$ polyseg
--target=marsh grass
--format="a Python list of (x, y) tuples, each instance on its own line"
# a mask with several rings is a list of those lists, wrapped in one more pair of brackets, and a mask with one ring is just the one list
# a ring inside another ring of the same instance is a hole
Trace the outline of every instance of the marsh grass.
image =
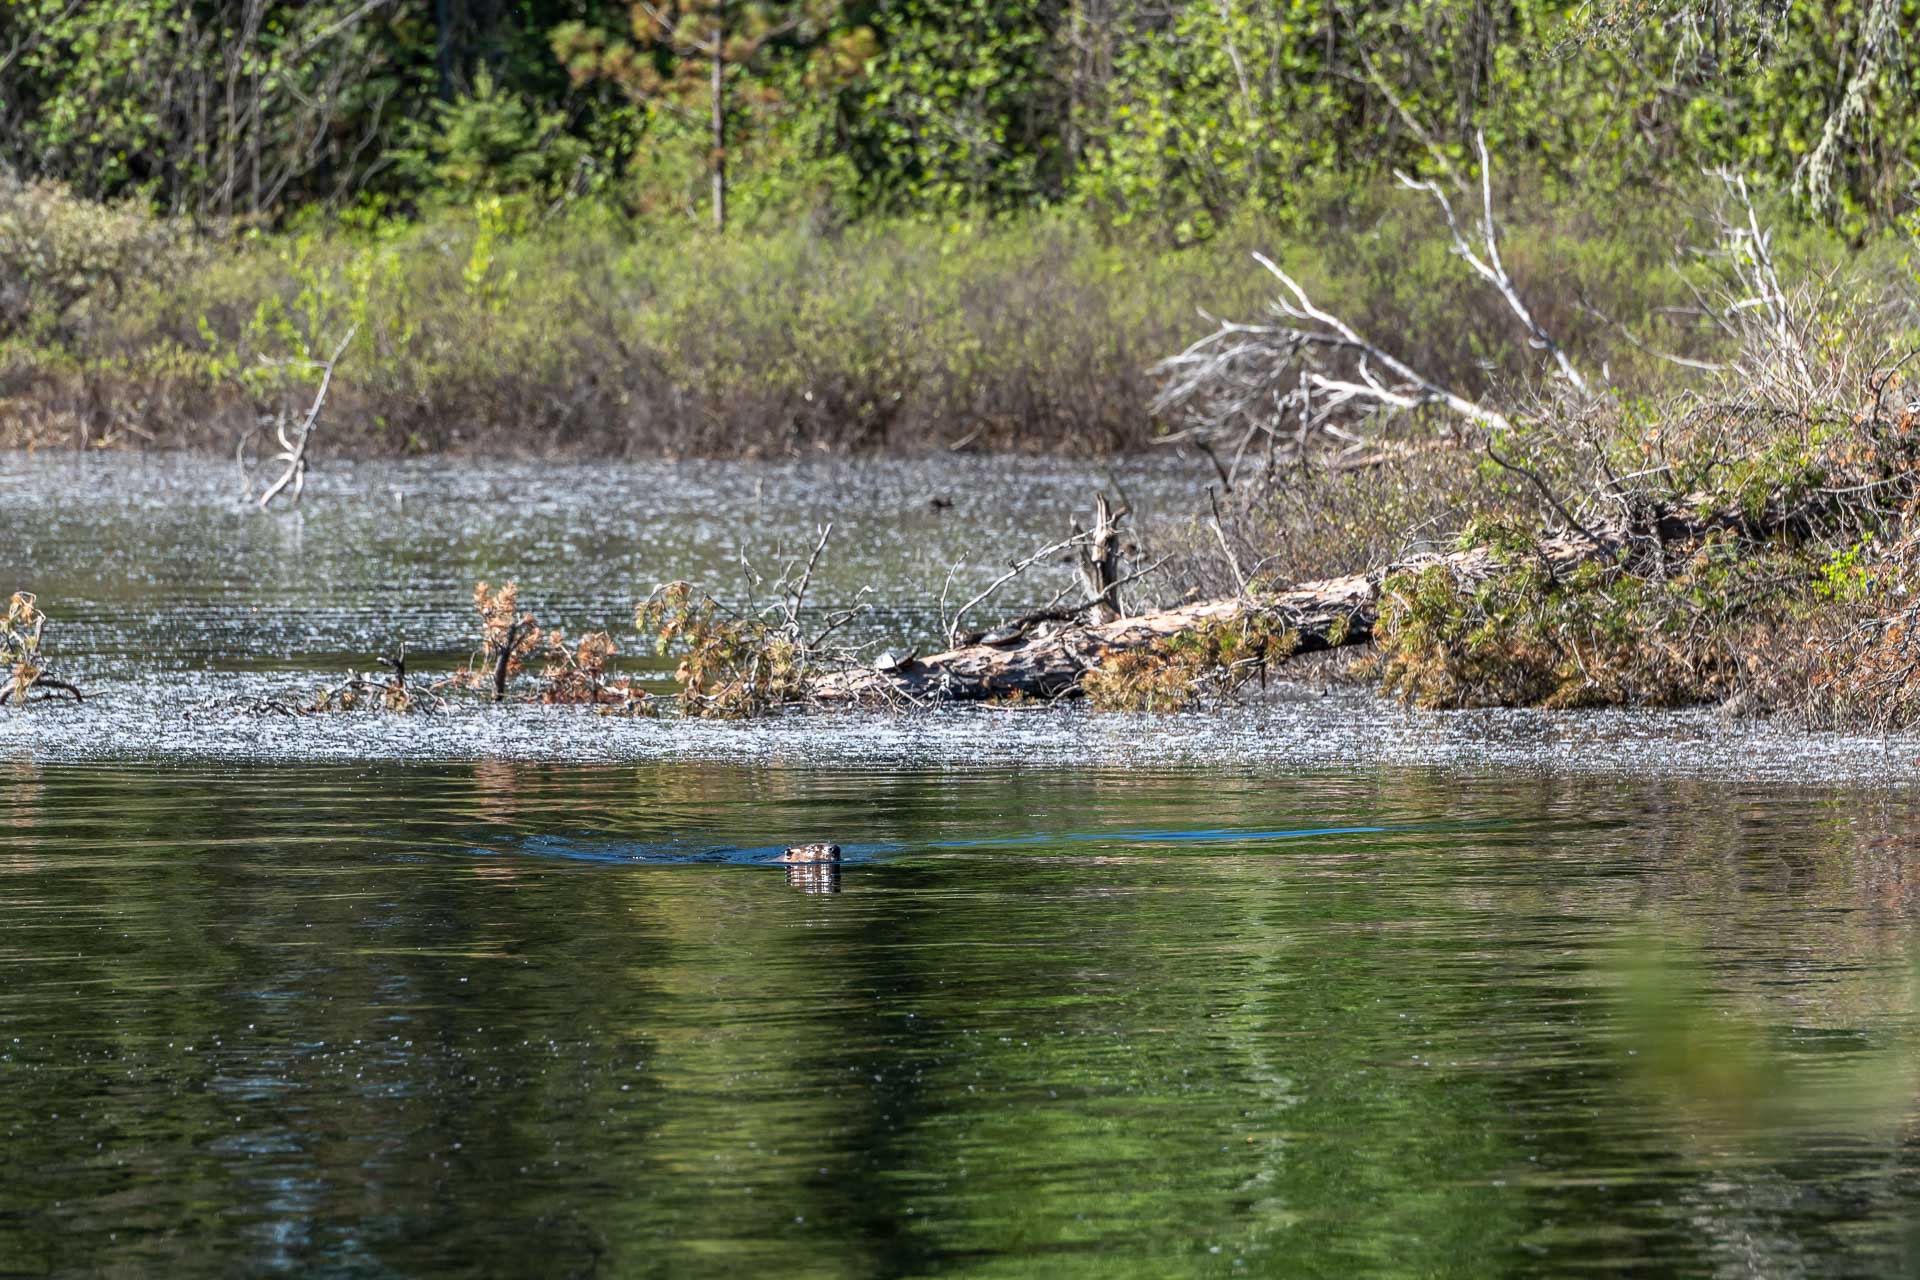
[[(325, 427), (330, 448), (380, 454), (474, 451), (521, 454), (782, 456), (811, 451), (918, 451), (956, 446), (1097, 455), (1150, 447), (1165, 431), (1147, 412), (1156, 387), (1150, 367), (1210, 327), (1200, 313), (1257, 313), (1269, 283), (1249, 258), (1255, 247), (1288, 261), (1318, 295), (1345, 298), (1356, 320), (1438, 375), (1475, 387), (1526, 386), (1532, 363), (1506, 333), (1506, 318), (1453, 259), (1426, 208), (1392, 196), (1326, 192), (1311, 230), (1241, 222), (1204, 244), (1178, 248), (1115, 237), (1066, 212), (1015, 219), (794, 226), (722, 237), (627, 218), (586, 202), (551, 213), (493, 197), (407, 225), (314, 218), (280, 233), (189, 234), (164, 224), (124, 225), (129, 211), (91, 217), (92, 206), (41, 189), (36, 207), (58, 207), (62, 263), (101, 254), (99, 226), (112, 228), (112, 268), (78, 296), (43, 305), (0, 340), (0, 444), (226, 447), (257, 418), (298, 402), (303, 390), (269, 372), (321, 357), (352, 328)], [(1543, 300), (1542, 321), (1607, 361), (1618, 381), (1651, 388), (1667, 376), (1612, 327), (1617, 319), (1662, 348), (1690, 349), (1705, 341), (1670, 248), (1687, 234), (1682, 215), (1555, 206), (1522, 185), (1511, 204), (1551, 211), (1511, 219), (1509, 265)], [(166, 245), (166, 252), (120, 253), (127, 244)]]

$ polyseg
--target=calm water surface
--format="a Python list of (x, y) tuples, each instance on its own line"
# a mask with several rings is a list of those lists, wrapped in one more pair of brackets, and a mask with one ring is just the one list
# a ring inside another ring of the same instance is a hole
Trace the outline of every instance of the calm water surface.
[[(828, 492), (820, 471), (586, 472), (541, 506), (534, 470), (406, 473), (423, 493), (398, 501), (362, 472), (299, 520), (260, 523), (184, 463), (134, 463), (82, 485), (70, 461), (0, 460), (0, 584), (39, 589), (96, 700), (0, 718), (0, 1275), (1154, 1276), (1910, 1275), (1920, 1271), (1920, 746), (1730, 725), (1712, 716), (1410, 716), (1359, 698), (1305, 699), (1214, 717), (987, 712), (716, 726), (640, 723), (538, 708), (290, 723), (187, 710), (211, 698), (313, 680), (392, 635), (460, 653), (464, 583), (482, 575), (551, 584), (569, 626), (616, 623), (630, 581), (725, 570), (725, 532), (789, 545), (813, 515), (766, 501)], [(934, 472), (902, 464), (841, 475), (851, 565), (829, 596), (878, 580), (903, 608), (878, 628), (925, 627), (907, 607), (928, 569), (990, 574), (1000, 546), (923, 505)], [(1050, 531), (1092, 476), (976, 465), (946, 491), (1006, 541)], [(827, 837), (849, 851), (838, 877), (793, 877), (765, 860), (786, 843)], [(1128, 483), (1176, 503), (1179, 478), (1153, 472)], [(1024, 506), (992, 496), (1013, 481), (1036, 485)], [(712, 534), (686, 531), (706, 502)]]
[[(1920, 1264), (1915, 809), (1909, 798), (1687, 782), (1512, 778), (1417, 770), (1298, 776), (1255, 771), (816, 770), (696, 764), (223, 767), (0, 764), (0, 1273), (1092, 1275), (1909, 1274)], [(849, 847), (838, 885), (797, 883), (757, 860), (792, 838), (827, 834)]]
[[(236, 673), (337, 669), (406, 640), (416, 654), (464, 660), (474, 644), (473, 583), (515, 581), (544, 625), (631, 635), (633, 604), (659, 583), (684, 578), (736, 604), (747, 599), (748, 564), (767, 581), (811, 547), (822, 524), (835, 529), (810, 596), (823, 609), (863, 601), (874, 613), (858, 635), (881, 641), (929, 639), (939, 631), (935, 603), (950, 570), (956, 606), (1003, 573), (1006, 564), (1064, 536), (1076, 511), (1085, 519), (1096, 487), (1127, 494), (1142, 518), (1179, 519), (1206, 506), (1195, 472), (1170, 458), (1097, 466), (959, 456), (927, 462), (829, 460), (767, 464), (693, 462), (617, 464), (329, 463), (315, 473), (302, 506), (263, 515), (243, 499), (233, 465), (220, 458), (0, 454), (0, 582), (36, 593), (59, 626), (59, 649), (104, 678), (173, 671)], [(1071, 579), (1066, 565), (1052, 565), (1000, 597), (1012, 611), (1044, 600)]]

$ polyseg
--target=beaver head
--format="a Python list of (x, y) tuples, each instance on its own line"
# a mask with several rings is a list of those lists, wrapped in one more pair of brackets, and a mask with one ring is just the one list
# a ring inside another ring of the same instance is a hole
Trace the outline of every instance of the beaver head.
[(837, 844), (827, 843), (815, 843), (788, 847), (776, 860), (785, 863), (822, 863), (839, 862), (841, 855), (841, 849)]

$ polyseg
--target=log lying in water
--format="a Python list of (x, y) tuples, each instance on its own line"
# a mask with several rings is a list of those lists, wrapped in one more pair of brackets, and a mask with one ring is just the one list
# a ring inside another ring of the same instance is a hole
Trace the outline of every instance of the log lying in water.
[[(977, 701), (1016, 695), (1049, 700), (1078, 693), (1082, 676), (1116, 655), (1139, 650), (1187, 632), (1257, 614), (1297, 634), (1296, 655), (1369, 642), (1378, 614), (1382, 582), (1394, 574), (1445, 565), (1463, 584), (1486, 579), (1510, 562), (1486, 547), (1457, 552), (1414, 556), (1366, 573), (1302, 584), (1280, 592), (1193, 604), (1060, 631), (1004, 646), (976, 644), (921, 658), (886, 669), (864, 668), (818, 677), (809, 691), (814, 699), (825, 704)], [(1556, 576), (1590, 560), (1617, 557), (1626, 547), (1625, 531), (1602, 531), (1591, 538), (1571, 534), (1541, 541), (1533, 554)]]

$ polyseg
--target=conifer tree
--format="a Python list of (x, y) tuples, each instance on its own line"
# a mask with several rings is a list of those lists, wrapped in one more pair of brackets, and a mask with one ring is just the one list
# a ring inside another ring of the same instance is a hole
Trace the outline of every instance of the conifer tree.
[[(843, 0), (632, 0), (628, 38), (616, 37), (582, 23), (568, 23), (554, 30), (551, 44), (577, 85), (601, 78), (617, 85), (637, 102), (693, 120), (705, 118), (712, 222), (718, 232), (727, 222), (727, 158), (731, 99), (739, 95), (751, 105), (766, 106), (778, 99), (778, 89), (762, 74), (778, 50), (801, 63), (810, 84), (856, 73), (875, 52), (871, 31), (848, 23)], [(743, 93), (729, 82), (751, 77)]]

